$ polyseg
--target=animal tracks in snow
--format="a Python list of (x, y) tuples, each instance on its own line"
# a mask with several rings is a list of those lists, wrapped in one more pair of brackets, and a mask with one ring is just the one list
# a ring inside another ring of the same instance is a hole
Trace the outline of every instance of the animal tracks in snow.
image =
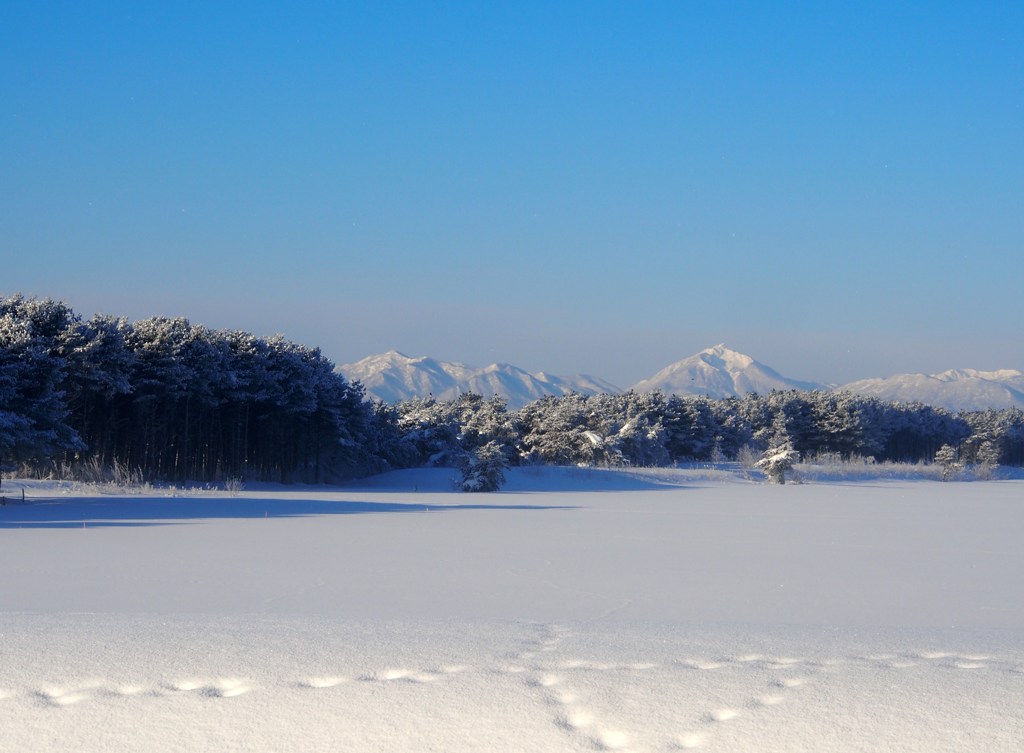
[(989, 655), (977, 654), (961, 654), (938, 651), (923, 651), (919, 652), (895, 654), (877, 654), (853, 657), (849, 662), (885, 669), (907, 669), (926, 666), (955, 670), (967, 670), (972, 671), (989, 669), (999, 671), (1022, 671), (1019, 664), (999, 660)]
[[(523, 675), (523, 684), (550, 708), (553, 723), (579, 745), (596, 750), (688, 750), (710, 746), (735, 725), (785, 724), (805, 713), (805, 700), (818, 705), (830, 703), (828, 683), (845, 682), (844, 673), (862, 670), (981, 672), (1024, 672), (1019, 662), (999, 660), (987, 655), (928, 651), (857, 656), (815, 657), (746, 653), (724, 656), (687, 656), (658, 662), (636, 661), (605, 661), (597, 657), (575, 655), (568, 633), (548, 634), (542, 633), (516, 660), (515, 674)], [(550, 648), (546, 655), (534, 655), (534, 643)], [(793, 708), (780, 716), (780, 709)]]
[[(623, 751), (643, 749), (695, 749), (714, 737), (717, 731), (746, 715), (753, 715), (783, 703), (787, 694), (803, 687), (821, 666), (794, 657), (768, 657), (757, 654), (745, 654), (733, 657), (687, 657), (667, 662), (631, 661), (608, 662), (589, 657), (569, 656), (569, 631), (540, 627), (536, 638), (511, 659), (519, 662), (509, 674), (522, 675), (524, 685), (550, 708), (553, 724), (579, 743), (594, 750)], [(675, 707), (670, 693), (654, 702), (643, 689), (674, 688), (682, 683), (688, 686), (709, 684), (708, 697), (695, 708)], [(677, 732), (656, 740), (643, 726), (645, 712), (664, 716), (658, 727), (665, 730), (664, 718), (676, 724)], [(722, 702), (730, 690), (735, 696), (731, 703)], [(538, 645), (547, 649), (543, 658), (535, 652)], [(628, 698), (630, 688), (636, 689), (637, 699)], [(715, 687), (723, 679), (727, 692)], [(651, 708), (660, 701), (661, 709)]]
[(303, 679), (296, 683), (297, 687), (307, 689), (323, 689), (332, 688), (347, 682), (349, 678), (330, 676), (319, 676)]
[(671, 648), (615, 643), (603, 644), (560, 625), (528, 625), (520, 641), (488, 658), (462, 663), (416, 664), (414, 652), (389, 664), (385, 653), (379, 667), (323, 666), (320, 671), (289, 676), (286, 663), (274, 676), (205, 676), (201, 673), (149, 678), (86, 678), (18, 687), (0, 675), (0, 705), (33, 704), (64, 714), (94, 704), (171, 704), (191, 698), (193, 703), (247, 703), (246, 697), (272, 697), (274, 693), (319, 694), (325, 704), (364, 702), (380, 694), (403, 693), (431, 704), (438, 693), (512, 693), (523, 699), (525, 713), (537, 712), (532, 722), (565, 739), (568, 748), (601, 751), (647, 751), (715, 749), (715, 741), (769, 725), (786, 725), (808, 713), (808, 704), (829, 704), (830, 684), (877, 673), (908, 673), (911, 678), (939, 672), (963, 677), (964, 683), (983, 673), (1010, 673), (1014, 684), (1024, 672), (1024, 661), (978, 653), (929, 650), (811, 657), (738, 652), (720, 655), (713, 651), (687, 650), (685, 641)]
[[(59, 707), (74, 706), (84, 702), (108, 699), (147, 697), (157, 698), (191, 694), (209, 698), (232, 698), (249, 692), (250, 688), (244, 680), (232, 678), (217, 679), (181, 679), (170, 681), (161, 681), (151, 684), (121, 684), (99, 679), (89, 680), (66, 685), (48, 685), (27, 690), (22, 696), (48, 706)], [(8, 692), (7, 698), (15, 698), (20, 694)]]

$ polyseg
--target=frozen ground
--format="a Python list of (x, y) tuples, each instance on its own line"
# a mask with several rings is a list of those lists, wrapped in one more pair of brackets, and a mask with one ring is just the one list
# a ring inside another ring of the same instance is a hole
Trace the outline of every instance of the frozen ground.
[[(265, 489), (240, 493), (159, 491), (117, 496), (28, 483), (29, 505), (0, 507), (0, 751), (585, 751), (596, 750), (819, 751), (1022, 751), (1024, 739), (1024, 481), (953, 483), (867, 479), (772, 488), (717, 471), (620, 472), (544, 469), (512, 472), (506, 491), (493, 495), (452, 494), (447, 471), (396, 472), (346, 489)], [(16, 496), (22, 484), (4, 481), (3, 493)]]

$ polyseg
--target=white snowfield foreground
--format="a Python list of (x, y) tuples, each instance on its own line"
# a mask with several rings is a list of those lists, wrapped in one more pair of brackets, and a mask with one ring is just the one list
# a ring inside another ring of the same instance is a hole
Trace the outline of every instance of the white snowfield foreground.
[(623, 472), (548, 469), (513, 471), (504, 493), (476, 495), (449, 492), (450, 471), (393, 473), (352, 488), (113, 496), (26, 483), (30, 503), (0, 507), (0, 751), (673, 751), (1022, 751), (1024, 735), (1024, 482), (865, 481), (776, 487), (685, 471)]

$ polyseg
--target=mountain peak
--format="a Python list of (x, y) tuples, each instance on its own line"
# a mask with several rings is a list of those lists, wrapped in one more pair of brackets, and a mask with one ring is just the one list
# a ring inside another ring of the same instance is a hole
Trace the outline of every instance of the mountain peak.
[[(487, 397), (498, 395), (506, 399), (513, 410), (546, 395), (618, 393), (622, 390), (603, 380), (582, 374), (562, 377), (542, 372), (532, 373), (510, 364), (498, 362), (479, 369), (462, 364), (439, 361), (426, 356), (412, 357), (395, 349), (348, 364), (339, 365), (336, 370), (350, 380), (363, 383), (367, 397), (390, 402), (431, 395), (443, 401), (469, 391)], [(954, 368), (937, 374), (900, 374), (884, 379), (868, 379), (850, 383), (838, 389), (899, 402), (921, 402), (954, 410), (1024, 407), (1024, 372), (1012, 369), (988, 371)], [(764, 394), (773, 390), (803, 390), (832, 389), (824, 385), (787, 378), (751, 357), (720, 343), (670, 365), (630, 388), (638, 392), (660, 391), (666, 394), (696, 395), (714, 398), (739, 397), (752, 393)]]
[(751, 357), (729, 348), (724, 344), (720, 344), (704, 350), (698, 355), (707, 363), (717, 368), (723, 368), (730, 371), (741, 371), (756, 363)]
[(746, 394), (795, 389), (806, 390), (821, 389), (822, 385), (790, 379), (746, 355), (733, 350), (721, 343), (666, 367), (649, 379), (637, 383), (632, 389), (639, 392), (647, 392), (659, 390), (668, 394), (701, 395), (714, 398), (741, 397)]

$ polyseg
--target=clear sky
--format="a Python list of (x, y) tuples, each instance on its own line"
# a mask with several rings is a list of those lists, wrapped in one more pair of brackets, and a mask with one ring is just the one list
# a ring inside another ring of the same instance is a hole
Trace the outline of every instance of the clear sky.
[(1024, 368), (1024, 3), (368, 2), (57, 2), (8, 0), (0, 5), (0, 292), (63, 298), (81, 313), (183, 316), (214, 327), (232, 327), (318, 345), (339, 364), (389, 349), (482, 365), (496, 360), (554, 373), (590, 372), (625, 387), (674, 361), (722, 341), (795, 378), (830, 382), (956, 367)]

